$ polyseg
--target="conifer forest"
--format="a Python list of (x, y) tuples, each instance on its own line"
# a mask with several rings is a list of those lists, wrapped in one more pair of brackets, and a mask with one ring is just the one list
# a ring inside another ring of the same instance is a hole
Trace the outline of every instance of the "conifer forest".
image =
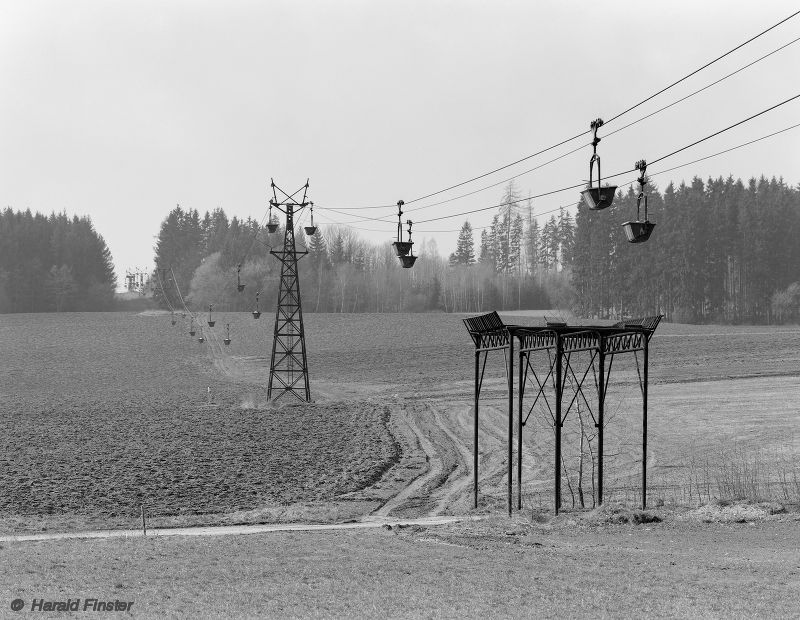
[(29, 211), (19, 212), (7, 208), (0, 213), (0, 313), (27, 312), (51, 312), (111, 310), (114, 306), (114, 293), (117, 282), (111, 254), (103, 238), (99, 235), (88, 217), (69, 216), (65, 213), (46, 215)]

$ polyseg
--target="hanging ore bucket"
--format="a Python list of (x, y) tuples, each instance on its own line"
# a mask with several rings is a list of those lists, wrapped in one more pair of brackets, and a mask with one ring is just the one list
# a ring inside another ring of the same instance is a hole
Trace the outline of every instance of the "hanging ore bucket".
[[(637, 221), (629, 221), (622, 224), (626, 235), (627, 241), (631, 243), (642, 243), (648, 240), (656, 224), (649, 221), (647, 211), (647, 195), (644, 194), (644, 188), (647, 182), (646, 171), (646, 160), (641, 160), (636, 163), (635, 167), (640, 171), (640, 177), (637, 179), (640, 186), (640, 191), (637, 200)], [(640, 207), (643, 198), (644, 200), (644, 213), (645, 217), (644, 221), (640, 220)]]
[(656, 224), (648, 221), (630, 221), (623, 224), (627, 239), (630, 243), (641, 243), (648, 240)]
[(401, 263), (403, 268), (412, 268), (418, 256), (409, 255), (407, 256), (400, 256)]
[(400, 255), (399, 257), (403, 268), (411, 268), (414, 264), (417, 259), (418, 258), (411, 253), (411, 247), (414, 243), (411, 241), (412, 233), (412, 221), (407, 219), (408, 231), (408, 236), (409, 254), (405, 255)]
[(260, 292), (259, 290), (256, 294), (255, 301), (255, 308), (253, 312), (252, 313), (253, 318), (255, 319), (259, 319), (261, 315), (261, 313), (259, 309), (259, 298)]
[(196, 332), (194, 324), (194, 319), (192, 318), (190, 322), (190, 326), (189, 335), (193, 337), (194, 335), (195, 337)]
[(232, 341), (230, 337), (230, 323), (226, 324), (226, 337), (223, 341), (226, 346), (230, 345)]
[(212, 312), (213, 304), (209, 304), (209, 317), (207, 322), (209, 327), (214, 327), (215, 323), (215, 322), (212, 318)]
[[(411, 250), (413, 243), (410, 241), (403, 241), (403, 235), (402, 222), (401, 218), (403, 213), (402, 208), (405, 201), (401, 200), (397, 202), (398, 210), (397, 240), (391, 244), (395, 249), (396, 255), (401, 258), (408, 255)], [(413, 262), (409, 266), (413, 265)]]
[[(593, 154), (590, 163), (589, 186), (584, 190), (581, 193), (587, 206), (590, 210), (601, 210), (611, 206), (616, 192), (617, 186), (601, 186), (601, 173), (600, 158), (596, 152), (596, 147), (600, 140), (597, 136), (597, 131), (603, 123), (602, 118), (591, 122), (590, 128), (594, 131), (594, 136), (592, 144), (593, 148)], [(598, 171), (597, 182), (597, 186), (593, 186), (593, 164), (597, 162)]]
[(276, 233), (278, 226), (278, 221), (273, 217), (272, 212), (272, 199), (270, 202), (268, 222), (266, 225), (266, 227), (269, 233)]
[(311, 218), (310, 225), (304, 227), (305, 233), (310, 236), (313, 236), (316, 232), (317, 228), (314, 224), (313, 213), (313, 202), (309, 202)]
[(240, 262), (237, 266), (237, 291), (241, 293), (242, 292), (243, 292), (245, 288), (245, 284), (241, 284), (240, 274), (241, 268), (241, 264)]

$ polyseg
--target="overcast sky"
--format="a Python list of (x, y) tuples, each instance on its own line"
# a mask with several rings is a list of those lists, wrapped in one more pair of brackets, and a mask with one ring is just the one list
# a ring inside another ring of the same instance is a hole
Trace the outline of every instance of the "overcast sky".
[[(309, 179), (318, 222), (350, 222), (370, 241), (392, 241), (395, 217), (393, 208), (337, 213), (329, 210), (409, 201), (506, 164), (584, 131), (594, 117), (610, 118), (800, 9), (795, 2), (692, 2), (365, 1), (61, 1), (3, 0), (0, 4), (0, 200), (14, 209), (89, 215), (110, 247), (121, 281), (126, 268), (150, 267), (159, 224), (176, 204), (202, 212), (220, 206), (230, 215), (264, 217), (270, 178), (292, 192)], [(601, 141), (603, 175), (629, 170), (639, 158), (653, 160), (800, 93), (800, 41), (692, 98)], [(658, 176), (657, 172), (800, 123), (799, 99), (649, 168), (658, 187), (697, 176), (782, 176), (789, 185), (800, 182), (800, 128), (724, 155)], [(498, 186), (461, 199), (406, 214), (420, 231), (457, 231), (466, 215), (429, 223), (424, 220), (496, 204), (503, 195), (503, 180), (589, 142), (589, 136), (453, 191), (408, 206), (419, 207), (499, 182)], [(600, 129), (601, 137), (722, 77), (800, 36), (800, 15), (662, 95)], [(519, 191), (532, 196), (586, 180), (591, 146), (517, 179)], [(577, 189), (534, 200), (535, 214), (578, 202)], [(435, 238), (443, 255), (454, 251), (456, 232), (419, 232), (415, 239)], [(467, 216), (476, 229), (489, 223), (493, 210)], [(386, 218), (386, 222), (358, 220), (360, 216)]]

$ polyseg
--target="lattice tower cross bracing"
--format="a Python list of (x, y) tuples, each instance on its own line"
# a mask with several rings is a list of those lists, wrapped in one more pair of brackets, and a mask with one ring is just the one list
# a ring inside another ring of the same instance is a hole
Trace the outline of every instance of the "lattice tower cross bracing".
[[(268, 389), (268, 398), (273, 399), (273, 391), (277, 392), (275, 400), (288, 392), (300, 399), (309, 402), (311, 400), (298, 271), (298, 261), (307, 251), (297, 252), (295, 246), (294, 221), (295, 208), (301, 209), (307, 205), (306, 198), (308, 183), (292, 195), (288, 195), (272, 182), (273, 198), (270, 205), (286, 214), (286, 222), (283, 249), (279, 251), (273, 250), (269, 252), (281, 261), (281, 274), (275, 319)], [(303, 190), (303, 199), (299, 202), (295, 202), (294, 196)], [(286, 198), (280, 202), (277, 197), (276, 191), (281, 192)]]

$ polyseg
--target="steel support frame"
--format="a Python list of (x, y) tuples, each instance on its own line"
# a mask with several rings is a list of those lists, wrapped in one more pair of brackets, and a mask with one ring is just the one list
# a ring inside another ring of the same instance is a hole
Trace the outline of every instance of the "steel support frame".
[[(509, 344), (492, 346), (495, 342), (490, 342), (488, 347), (481, 346), (481, 340), (479, 335), (476, 345), (474, 356), (474, 405), (473, 428), (473, 507), (477, 509), (478, 505), (479, 484), (478, 479), (479, 451), (479, 403), (488, 354), (493, 351), (503, 351), (505, 357), (505, 353), (509, 348)], [(507, 376), (511, 382), (513, 376), (508, 364), (506, 363)], [(509, 392), (513, 398), (513, 387), (509, 387)], [(481, 354), (483, 354), (483, 364), (481, 365)], [(509, 490), (512, 485), (509, 480)]]
[[(553, 419), (555, 440), (554, 461), (554, 510), (557, 515), (561, 507), (561, 466), (562, 428), (572, 406), (580, 394), (583, 399), (597, 427), (598, 449), (597, 490), (599, 504), (603, 503), (605, 401), (614, 358), (617, 354), (643, 351), (643, 370), (639, 383), (642, 394), (642, 508), (646, 508), (647, 478), (647, 417), (649, 354), (649, 333), (642, 327), (606, 334), (599, 330), (591, 329), (562, 333), (558, 330), (519, 328), (510, 330), (512, 344), (515, 336), (519, 341), (519, 389), (518, 406), (517, 510), (522, 510), (522, 428), (541, 397), (546, 403)], [(595, 416), (582, 388), (589, 371), (594, 370), (595, 360), (597, 364), (595, 383), (597, 394), (597, 416)], [(541, 382), (531, 363), (531, 354), (537, 351), (548, 351), (549, 364), (547, 376)], [(523, 420), (525, 390), (530, 370), (539, 386), (527, 417)], [(572, 353), (589, 352), (591, 356), (584, 375), (579, 379), (573, 367)], [(574, 378), (574, 394), (565, 412), (563, 406), (566, 371)], [(509, 482), (512, 474), (511, 435), (513, 431), (513, 395), (509, 393)], [(551, 408), (545, 391), (548, 378), (552, 378), (555, 402), (555, 412)], [(512, 510), (511, 496), (509, 492), (508, 511)], [(514, 388), (509, 381), (509, 392)]]

